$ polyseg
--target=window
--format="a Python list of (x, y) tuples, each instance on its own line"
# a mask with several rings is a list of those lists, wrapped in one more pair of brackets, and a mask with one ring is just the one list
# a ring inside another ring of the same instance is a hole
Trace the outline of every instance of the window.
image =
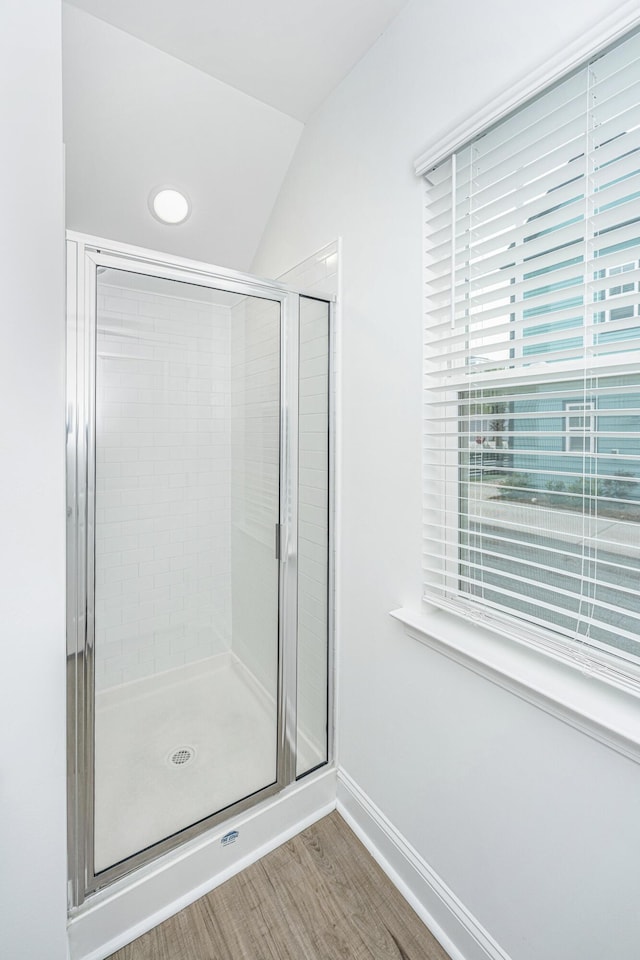
[(425, 600), (467, 616), (483, 617), (504, 632), (629, 673), (640, 663), (640, 134), (640, 35), (634, 33), (470, 142), (426, 173), (428, 306), (425, 336)]
[(594, 453), (595, 437), (594, 418), (590, 411), (594, 410), (594, 404), (590, 402), (572, 402), (566, 401), (565, 406), (566, 415), (565, 420), (565, 451), (572, 452)]

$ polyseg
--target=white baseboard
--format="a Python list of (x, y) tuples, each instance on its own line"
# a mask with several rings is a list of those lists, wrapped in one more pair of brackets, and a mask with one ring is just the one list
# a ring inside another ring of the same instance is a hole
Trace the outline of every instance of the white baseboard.
[(453, 960), (510, 960), (508, 955), (464, 906), (455, 895), (345, 771), (340, 768), (338, 772), (337, 791), (337, 809), (390, 879), (420, 917)]
[[(207, 834), (188, 843), (92, 896), (70, 919), (68, 927), (70, 960), (102, 960), (187, 906), (335, 809), (336, 770), (332, 767), (313, 774), (237, 817), (233, 817)], [(238, 830), (239, 836), (232, 845), (221, 846), (221, 837), (231, 830)]]
[[(70, 960), (102, 960), (216, 887), (333, 810), (336, 806), (339, 812), (453, 960), (511, 960), (507, 954), (344, 770), (333, 769), (324, 769), (194, 841), (188, 843), (91, 897), (69, 921)], [(234, 844), (223, 847), (220, 842), (222, 836), (234, 828), (240, 835)]]

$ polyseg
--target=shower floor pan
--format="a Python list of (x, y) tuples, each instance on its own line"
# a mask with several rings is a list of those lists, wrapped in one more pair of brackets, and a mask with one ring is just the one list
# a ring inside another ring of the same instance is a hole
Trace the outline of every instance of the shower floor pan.
[(96, 695), (95, 720), (95, 866), (96, 874), (276, 781), (277, 714), (275, 701), (234, 654), (225, 653), (152, 677), (102, 691)]

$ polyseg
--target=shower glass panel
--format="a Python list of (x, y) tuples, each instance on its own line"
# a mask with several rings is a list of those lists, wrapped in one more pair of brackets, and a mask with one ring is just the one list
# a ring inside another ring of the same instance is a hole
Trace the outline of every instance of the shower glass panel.
[[(279, 571), (274, 532), (280, 516), (280, 302), (102, 266), (97, 273), (95, 353), (95, 493), (93, 871), (96, 875), (275, 783), (278, 777)], [(315, 697), (326, 678), (312, 680)], [(302, 704), (310, 694), (304, 682), (299, 693)], [(325, 718), (308, 731), (315, 738)], [(323, 563), (312, 557), (320, 577)]]
[(300, 777), (328, 760), (328, 714), (329, 558), (329, 513), (330, 509), (329, 460), (329, 390), (330, 324), (329, 305), (327, 301), (301, 296), (299, 316), (299, 391), (298, 586), (297, 739), (296, 776)]

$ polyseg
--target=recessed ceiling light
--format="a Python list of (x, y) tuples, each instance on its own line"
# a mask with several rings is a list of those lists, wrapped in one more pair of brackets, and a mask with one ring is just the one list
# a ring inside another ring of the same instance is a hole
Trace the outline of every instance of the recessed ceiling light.
[(161, 222), (170, 225), (178, 225), (187, 219), (191, 211), (190, 201), (184, 193), (172, 187), (161, 187), (153, 189), (149, 197), (149, 208), (153, 216)]

